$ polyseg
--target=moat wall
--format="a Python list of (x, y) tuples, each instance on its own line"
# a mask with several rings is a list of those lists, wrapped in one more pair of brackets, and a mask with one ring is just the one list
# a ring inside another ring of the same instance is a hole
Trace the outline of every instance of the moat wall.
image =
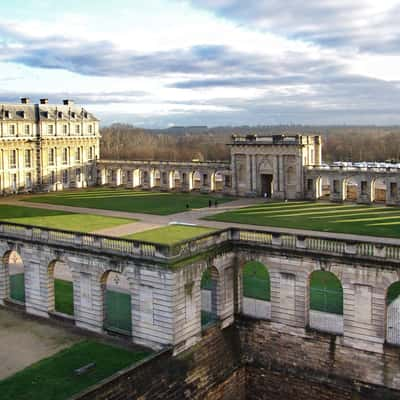
[(172, 357), (172, 351), (167, 351), (156, 356), (151, 360), (133, 368), (124, 370), (74, 398), (76, 400), (131, 400), (135, 399), (146, 400), (180, 400), (184, 399), (213, 400), (245, 400), (245, 371), (240, 362), (240, 345), (236, 327), (231, 327), (221, 331), (218, 326), (214, 326), (205, 331), (203, 340), (192, 348), (176, 357)]
[(270, 322), (241, 318), (236, 324), (241, 340), (243, 365), (246, 371), (246, 400), (353, 400), (389, 400), (400, 399), (400, 349), (386, 347), (383, 354), (351, 349), (341, 344), (342, 337), (311, 331), (306, 332), (274, 324)]
[(74, 398), (81, 400), (130, 400), (134, 399), (147, 400), (179, 400), (183, 399), (208, 400), (391, 400), (400, 399), (400, 348), (386, 347), (383, 354), (357, 350), (341, 345), (342, 337), (311, 331), (297, 330), (268, 322), (238, 316), (236, 324), (222, 331), (216, 325), (206, 330), (202, 341), (191, 349), (174, 358), (171, 351), (164, 352), (136, 367), (122, 371), (115, 376)]

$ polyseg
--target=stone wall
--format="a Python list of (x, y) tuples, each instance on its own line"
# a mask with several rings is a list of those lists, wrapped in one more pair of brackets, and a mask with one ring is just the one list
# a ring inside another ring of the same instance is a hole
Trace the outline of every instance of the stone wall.
[(266, 321), (258, 321), (248, 318), (241, 318), (236, 324), (241, 339), (243, 364), (246, 370), (246, 399), (251, 400), (326, 400), (354, 400), (381, 399), (392, 400), (400, 398), (400, 349), (386, 346), (383, 354), (353, 349), (343, 345), (341, 336), (332, 335), (286, 327)]
[(196, 400), (245, 400), (245, 371), (240, 365), (240, 347), (236, 329), (232, 327), (221, 331), (218, 326), (213, 326), (206, 331), (201, 342), (188, 351), (181, 353), (178, 357), (173, 357), (170, 351), (162, 353), (149, 362), (145, 362), (135, 367), (120, 372), (102, 383), (75, 397), (75, 400), (130, 400), (134, 399), (149, 400), (181, 400), (185, 399)]

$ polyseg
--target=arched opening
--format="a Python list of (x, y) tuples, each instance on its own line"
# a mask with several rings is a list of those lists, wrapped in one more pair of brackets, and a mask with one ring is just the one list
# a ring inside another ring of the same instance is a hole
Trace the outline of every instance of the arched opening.
[(346, 199), (351, 201), (355, 201), (357, 200), (358, 192), (358, 183), (356, 179), (351, 177), (347, 179), (346, 179), (345, 183), (346, 185), (346, 189), (345, 193), (346, 195)]
[(269, 271), (265, 265), (256, 261), (250, 261), (245, 264), (242, 270), (242, 291), (243, 295), (242, 306), (242, 310), (243, 314), (262, 319), (271, 319), (271, 305), (270, 301), (271, 291)]
[(189, 189), (192, 190), (200, 190), (201, 186), (201, 174), (198, 172), (200, 171), (194, 171), (190, 173)]
[(375, 202), (379, 202), (382, 203), (386, 202), (386, 198), (387, 190), (386, 182), (384, 178), (377, 178), (374, 185), (375, 191), (374, 198)]
[(8, 296), (10, 300), (22, 303), (25, 303), (25, 270), (23, 262), (21, 256), (15, 251), (11, 251), (6, 254), (4, 258), (4, 262), (8, 271), (9, 279), (9, 289)]
[(169, 189), (177, 189), (181, 187), (181, 177), (179, 171), (175, 170), (169, 172)]
[(104, 319), (104, 328), (109, 331), (125, 335), (131, 335), (132, 331), (132, 320), (131, 303), (130, 286), (126, 277), (120, 273), (111, 271), (107, 271), (102, 275), (101, 283), (103, 298)]
[(151, 188), (160, 187), (161, 183), (161, 174), (159, 170), (157, 169), (152, 169), (150, 175), (150, 186)]
[(213, 191), (218, 192), (223, 191), (224, 183), (224, 176), (221, 172), (217, 171), (211, 175), (211, 191)]
[(331, 188), (329, 176), (322, 176), (321, 179), (321, 197), (329, 198), (331, 194)]
[(218, 279), (219, 277), (217, 269), (214, 266), (205, 270), (202, 275), (201, 282), (201, 320), (202, 326), (207, 325), (214, 322), (218, 319)]
[(390, 285), (387, 291), (386, 298), (386, 341), (391, 344), (400, 345), (400, 280)]
[(141, 176), (142, 175), (140, 169), (136, 169), (133, 171), (132, 186), (134, 188), (138, 187), (142, 185), (142, 181)]
[(49, 311), (55, 311), (55, 312), (67, 315), (74, 315), (74, 303), (73, 280), (72, 273), (69, 267), (66, 263), (59, 261), (53, 261), (49, 266), (49, 283), (48, 287)]
[(309, 327), (330, 333), (343, 334), (343, 289), (340, 280), (331, 272), (318, 270), (313, 272), (310, 276), (309, 307), (310, 307), (309, 316)]

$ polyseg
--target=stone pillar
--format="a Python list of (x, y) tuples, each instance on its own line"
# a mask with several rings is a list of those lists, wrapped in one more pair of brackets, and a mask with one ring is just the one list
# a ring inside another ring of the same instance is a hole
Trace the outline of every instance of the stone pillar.
[(48, 317), (48, 297), (47, 299), (48, 291), (48, 269), (44, 262), (41, 263), (40, 257), (36, 252), (32, 252), (32, 258), (27, 258), (27, 253), (29, 252), (23, 251), (22, 256), (24, 265), (25, 281), (25, 301), (26, 311), (31, 314), (38, 315), (44, 317)]
[(257, 195), (257, 193), (259, 193), (261, 189), (258, 189), (257, 186), (257, 165), (256, 160), (257, 156), (256, 155), (252, 155), (252, 189), (253, 193)]
[(238, 190), (237, 186), (237, 182), (236, 163), (236, 159), (235, 154), (231, 153), (231, 194), (233, 195), (237, 195)]
[(315, 148), (314, 154), (315, 161), (314, 159), (314, 165), (321, 165), (322, 161), (322, 153), (321, 136), (315, 136), (314, 141), (314, 150)]
[(116, 183), (115, 181), (116, 186), (120, 186), (122, 183), (122, 171), (119, 167), (116, 171)]
[(362, 176), (361, 178), (360, 176), (359, 184), (357, 188), (357, 203), (364, 204), (370, 204), (374, 201), (375, 197), (375, 190), (374, 179), (370, 177), (366, 176)]
[(100, 333), (103, 331), (104, 310), (104, 293), (101, 281), (101, 276), (97, 273), (91, 273), (88, 268), (79, 269), (79, 264), (77, 264), (78, 270), (73, 273), (74, 281), (74, 311), (75, 323), (77, 327)]
[(335, 202), (342, 202), (344, 201), (346, 197), (346, 193), (345, 182), (344, 178), (339, 175), (333, 175), (335, 176), (330, 176), (330, 201)]
[(246, 191), (249, 195), (253, 194), (252, 175), (252, 165), (251, 156), (248, 154), (246, 154), (246, 183), (247, 183), (246, 187)]

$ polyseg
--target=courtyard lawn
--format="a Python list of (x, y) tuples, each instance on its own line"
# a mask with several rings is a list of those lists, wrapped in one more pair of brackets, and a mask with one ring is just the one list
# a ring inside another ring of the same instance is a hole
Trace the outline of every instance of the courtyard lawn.
[(372, 206), (362, 205), (308, 202), (296, 202), (278, 203), (261, 204), (215, 215), (205, 218), (212, 220), (237, 223), (310, 230), (365, 235), (400, 238), (400, 208), (396, 207)]
[(167, 215), (185, 211), (189, 209), (207, 207), (210, 199), (213, 204), (216, 199), (220, 204), (232, 200), (232, 198), (226, 197), (219, 197), (210, 195), (202, 194), (168, 193), (137, 191), (125, 189), (96, 188), (90, 189), (52, 193), (44, 195), (37, 195), (26, 197), (22, 201), (53, 204), (98, 209), (143, 213), (162, 215)]
[(176, 225), (169, 225), (167, 226), (153, 229), (133, 234), (126, 236), (126, 238), (131, 239), (140, 240), (157, 243), (171, 245), (178, 242), (185, 240), (191, 239), (204, 234), (210, 233), (215, 231), (216, 229), (205, 227), (198, 226)]
[(83, 232), (94, 232), (98, 230), (109, 228), (120, 225), (131, 223), (135, 221), (133, 219), (109, 217), (97, 215), (68, 213), (68, 212), (9, 205), (0, 205), (0, 220), (7, 222), (38, 226), (42, 227), (59, 229)]
[[(65, 400), (107, 377), (147, 357), (150, 353), (142, 351), (136, 352), (90, 340), (87, 340), (76, 344), (48, 358), (44, 359), (33, 365), (0, 382), (0, 400)], [(95, 367), (80, 375), (75, 374), (74, 370), (93, 362), (95, 363)]]

